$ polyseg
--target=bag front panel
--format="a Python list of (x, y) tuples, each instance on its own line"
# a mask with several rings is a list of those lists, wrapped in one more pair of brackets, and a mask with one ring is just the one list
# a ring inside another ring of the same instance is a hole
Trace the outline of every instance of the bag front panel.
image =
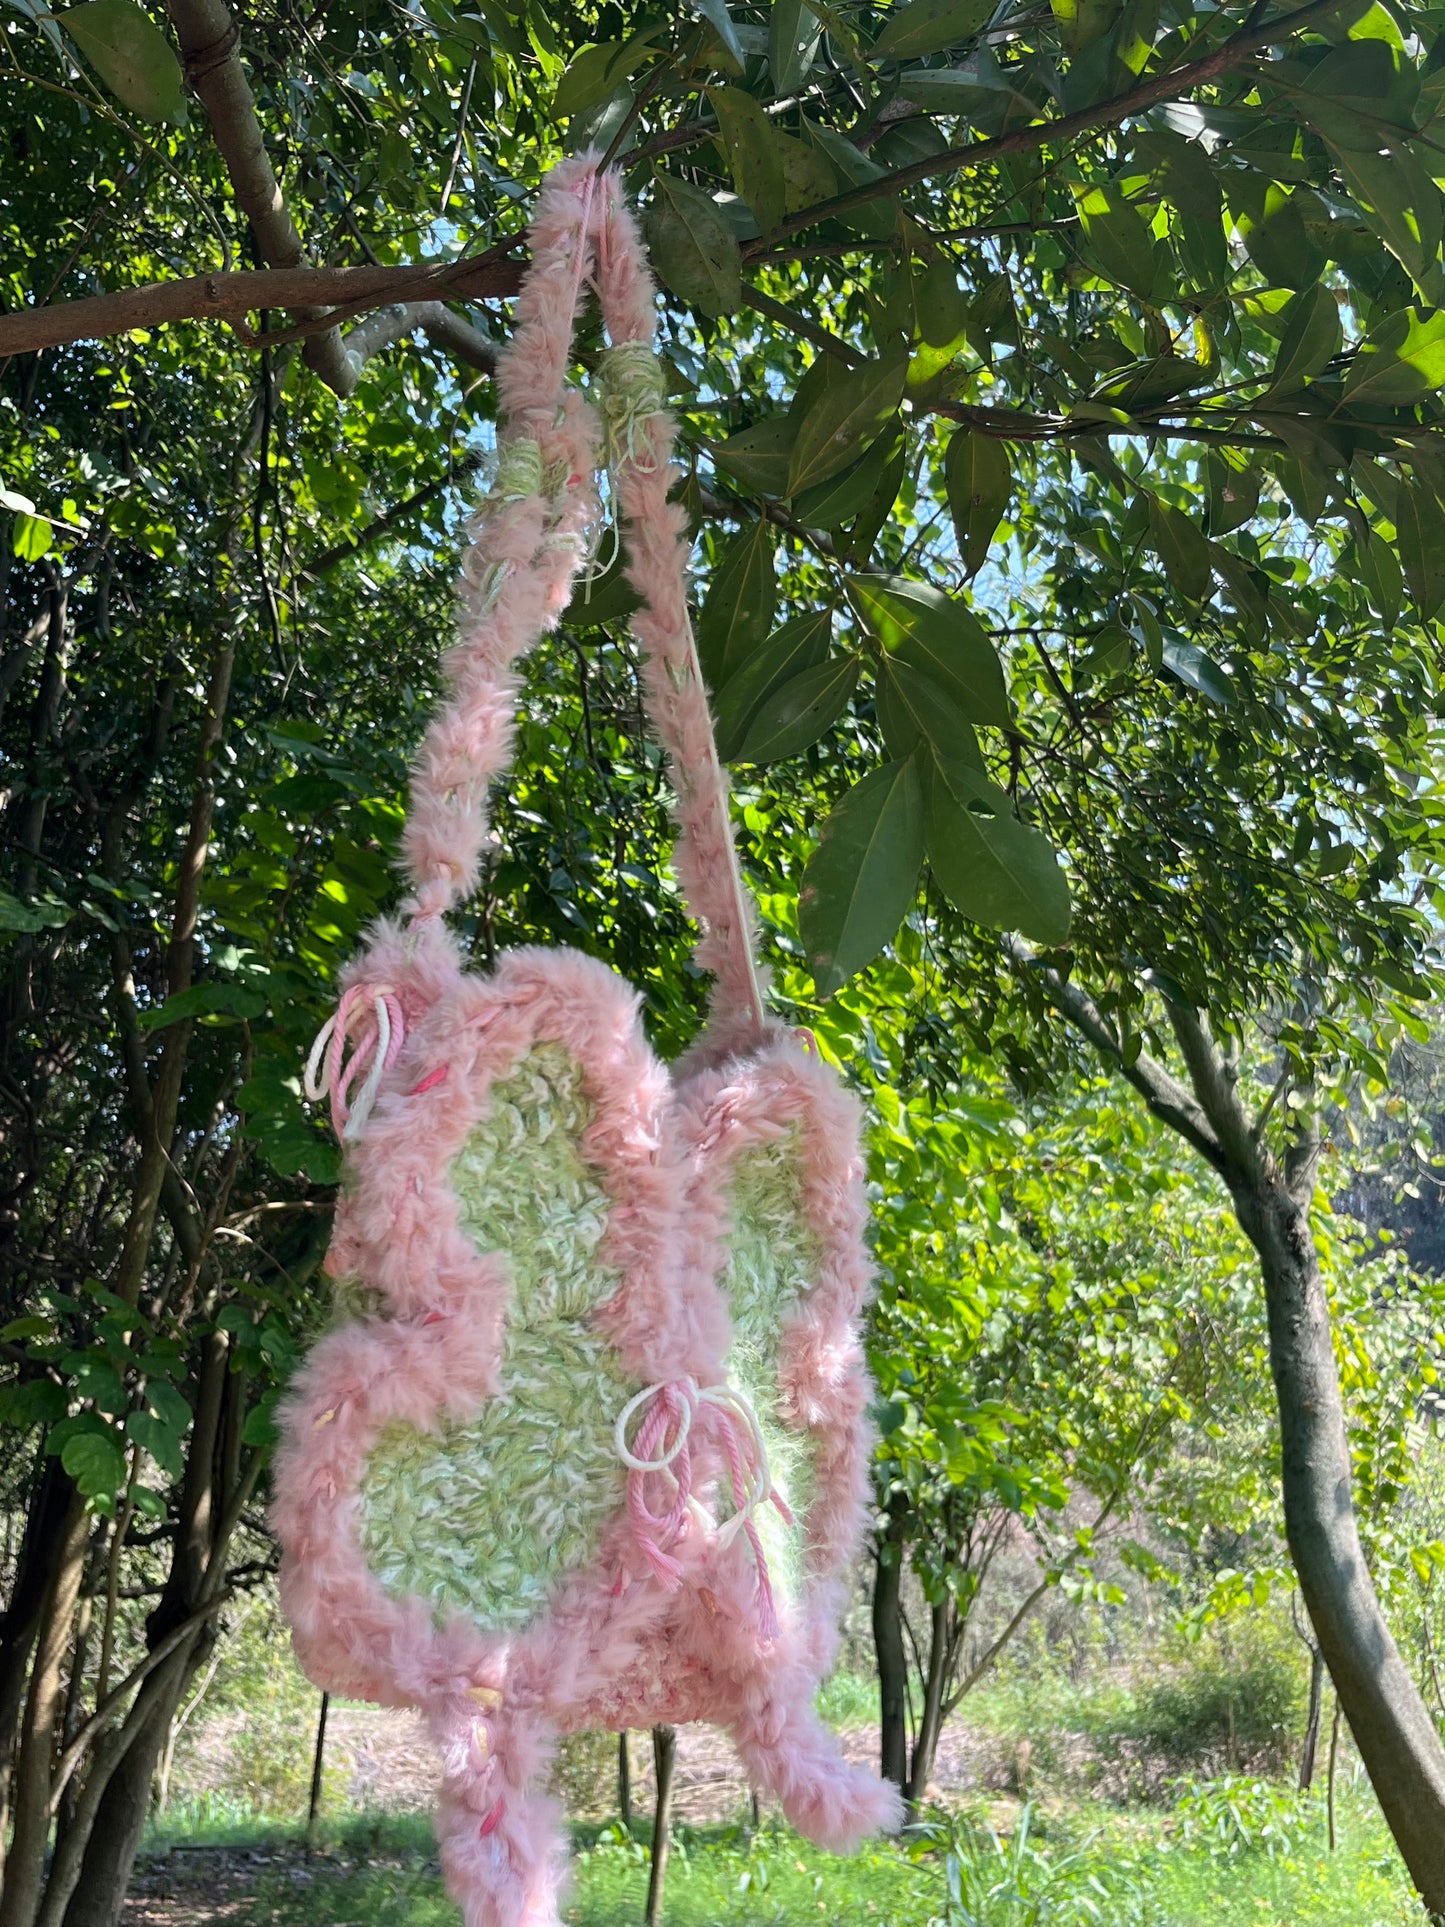
[[(665, 1076), (638, 1030), (635, 995), (612, 971), (576, 952), (515, 951), (488, 978), (462, 978), (412, 1027), (354, 1152), (334, 1250), (343, 1300), (375, 1308), (345, 1320), (318, 1344), (289, 1399), (277, 1476), (277, 1523), (286, 1551), (282, 1576), (303, 1662), (317, 1679), (386, 1699), (424, 1697), (432, 1669), (419, 1648), (464, 1638), (480, 1654), (544, 1624), (564, 1594), (610, 1595), (632, 1552), (625, 1519), (626, 1476), (612, 1440), (615, 1417), (652, 1372), (706, 1367), (717, 1350), (717, 1329), (678, 1284), (678, 1207), (684, 1177), (663, 1151)], [(367, 972), (388, 962), (379, 943)]]

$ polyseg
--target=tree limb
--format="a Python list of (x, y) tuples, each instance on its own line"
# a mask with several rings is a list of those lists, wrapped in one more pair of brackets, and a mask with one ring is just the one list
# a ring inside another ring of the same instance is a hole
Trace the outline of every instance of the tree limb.
[(1152, 1113), (1182, 1136), (1221, 1176), (1229, 1176), (1230, 1161), (1201, 1102), (1154, 1059), (1142, 1050), (1132, 1063), (1126, 1063), (1121, 1046), (1106, 1018), (1082, 987), (1067, 980), (1051, 966), (1043, 965), (1018, 938), (1007, 935), (1001, 940), (1004, 952), (1020, 975), (1031, 970), (1042, 984), (1051, 1004), (1109, 1065), (1141, 1094)]
[(1261, 1178), (1261, 1149), (1237, 1090), (1236, 1081), (1217, 1046), (1204, 1013), (1166, 998), (1164, 1007), (1191, 1078), (1192, 1087), (1217, 1139), (1239, 1174)]
[(453, 484), (474, 473), (481, 460), (480, 455), (470, 454), (460, 458), (443, 474), (418, 489), (382, 513), (353, 536), (321, 552), (302, 566), (298, 573), (304, 577), (314, 579), (391, 531), (397, 524)]
[(510, 296), (519, 288), (523, 264), (503, 247), (466, 260), (397, 266), (365, 266), (217, 272), (190, 276), (0, 316), (0, 357), (39, 351), (84, 339), (112, 337), (132, 330), (197, 319), (221, 319), (240, 325), (251, 312), (271, 308), (315, 314), (319, 306), (340, 305), (350, 313), (412, 297), (423, 307), (435, 306), (439, 298), (477, 300)]
[[(302, 238), (292, 218), (268, 157), (254, 97), (239, 54), (240, 30), (224, 0), (167, 0), (167, 10), (181, 49), (187, 81), (209, 116), (216, 145), (225, 163), (237, 204), (248, 220), (260, 256), (270, 267), (296, 268), (306, 261)], [(355, 384), (355, 372), (349, 365), (338, 328), (332, 326), (308, 341), (303, 355), (308, 366), (337, 394), (349, 393)]]
[(230, 1587), (207, 1601), (174, 1627), (136, 1667), (104, 1697), (99, 1706), (75, 1732), (58, 1759), (52, 1780), (50, 1796), (52, 1814), (57, 1810), (64, 1790), (92, 1739), (110, 1720), (125, 1698), (179, 1648), (198, 1626), (212, 1618), (231, 1598), (235, 1587)]
[(1162, 102), (1175, 99), (1241, 66), (1252, 55), (1314, 26), (1340, 10), (1344, 0), (1313, 0), (1293, 12), (1236, 34), (1214, 52), (1152, 77), (1123, 93), (1089, 107), (964, 146), (951, 148), (836, 195), (787, 218), (767, 237), (769, 245), (881, 198), (891, 198), (925, 181), (1109, 127)]
[(491, 374), (495, 369), (499, 346), (461, 317), (453, 314), (441, 301), (431, 300), (394, 305), (378, 310), (344, 336), (344, 347), (358, 368), (382, 348), (414, 332), (423, 332), (439, 345), (448, 349), (458, 360)]

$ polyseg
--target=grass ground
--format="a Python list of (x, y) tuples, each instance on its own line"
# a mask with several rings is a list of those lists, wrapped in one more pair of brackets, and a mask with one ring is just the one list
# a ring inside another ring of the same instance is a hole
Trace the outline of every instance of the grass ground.
[[(737, 1826), (680, 1832), (674, 1851), (665, 1909), (668, 1927), (785, 1927), (824, 1919), (867, 1927), (1417, 1927), (1420, 1918), (1388, 1839), (1362, 1802), (1345, 1805), (1338, 1851), (1329, 1854), (1318, 1808), (1296, 1809), (1268, 1846), (1244, 1844), (1219, 1812), (1185, 1821), (1155, 1812), (1122, 1814), (1084, 1806), (992, 1809), (997, 1832), (964, 1818), (904, 1845), (885, 1844), (844, 1862), (819, 1853), (785, 1829), (767, 1826), (751, 1837)], [(227, 1927), (456, 1927), (458, 1913), (444, 1894), (428, 1824), (415, 1817), (355, 1817), (339, 1825), (308, 1861), (294, 1832), (176, 1816), (185, 1831), (156, 1837), (128, 1919), (132, 1927), (187, 1927), (224, 1919)], [(578, 1830), (574, 1882), (564, 1915), (576, 1927), (636, 1927), (648, 1878), (645, 1828), (635, 1839), (615, 1827)]]

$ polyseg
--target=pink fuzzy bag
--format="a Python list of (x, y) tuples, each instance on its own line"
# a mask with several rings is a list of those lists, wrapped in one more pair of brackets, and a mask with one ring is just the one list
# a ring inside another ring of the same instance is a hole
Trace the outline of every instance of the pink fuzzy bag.
[[(687, 616), (685, 518), (666, 498), (678, 475), (653, 342), (655, 294), (618, 180), (586, 155), (557, 167), (542, 190), (513, 340), (499, 367), (500, 463), (463, 564), (461, 639), (446, 660), (452, 697), (430, 725), (415, 774), (404, 846), (415, 893), (348, 970), (342, 1003), (314, 1062), (347, 1150), (347, 1177), (327, 1267), (340, 1284), (338, 1320), (316, 1346), (283, 1406), (273, 1517), (283, 1550), (281, 1587), (302, 1665), (329, 1690), (423, 1710), (444, 1760), (439, 1834), (449, 1883), (471, 1927), (555, 1923), (566, 1836), (543, 1781), (558, 1733), (709, 1719), (729, 1730), (750, 1775), (810, 1838), (839, 1849), (898, 1819), (894, 1789), (844, 1761), (811, 1702), (834, 1657), (846, 1568), (860, 1546), (868, 1505), (868, 1387), (855, 1325), (868, 1285), (857, 1107), (824, 1064), (762, 1010), (726, 800)], [(567, 949), (517, 949), (485, 976), (467, 971), (442, 915), (476, 883), (489, 783), (511, 758), (519, 658), (559, 619), (601, 519), (595, 479), (603, 433), (629, 544), (649, 705), (677, 786), (677, 872), (704, 933), (697, 955), (716, 977), (706, 1033), (670, 1071), (648, 1047), (631, 987), (595, 959)], [(585, 280), (595, 282), (613, 345), (601, 358), (600, 411), (566, 382), (575, 312)]]

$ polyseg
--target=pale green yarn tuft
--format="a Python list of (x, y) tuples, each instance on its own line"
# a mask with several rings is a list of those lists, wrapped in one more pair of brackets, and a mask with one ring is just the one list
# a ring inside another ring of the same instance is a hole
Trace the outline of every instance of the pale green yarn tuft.
[[(722, 1281), (736, 1335), (728, 1359), (729, 1378), (752, 1402), (767, 1445), (774, 1483), (793, 1511), (797, 1524), (790, 1529), (771, 1503), (754, 1515), (778, 1597), (795, 1598), (802, 1587), (804, 1542), (803, 1523), (815, 1489), (816, 1476), (812, 1440), (781, 1422), (778, 1385), (782, 1325), (788, 1313), (816, 1284), (822, 1251), (803, 1211), (799, 1135), (797, 1131), (755, 1148), (738, 1159), (731, 1191), (732, 1220)], [(719, 1504), (719, 1518), (726, 1518), (733, 1508), (725, 1502)]]
[(542, 1044), (531, 1050), (512, 1075), (492, 1086), (488, 1115), (471, 1132), (451, 1168), (462, 1228), (478, 1249), (506, 1255), (514, 1284), (498, 1393), (474, 1419), (429, 1433), (400, 1423), (382, 1432), (361, 1480), (361, 1542), (370, 1567), (386, 1590), (428, 1599), (438, 1619), (460, 1610), (486, 1630), (517, 1630), (541, 1613), (559, 1582), (594, 1558), (602, 1530), (625, 1500), (625, 1474), (614, 1448), (611, 1422), (636, 1387), (621, 1371), (612, 1347), (587, 1323), (587, 1314), (615, 1291), (619, 1275), (599, 1258), (612, 1202), (578, 1148), (592, 1115), (576, 1062), (560, 1044)]
[(534, 439), (523, 435), (504, 444), (499, 449), (496, 470), (490, 494), (501, 501), (521, 500), (541, 494), (543, 486), (543, 465), (540, 444)]
[(645, 423), (666, 408), (666, 392), (663, 368), (655, 351), (647, 342), (622, 342), (604, 350), (599, 359), (599, 407), (603, 419), (608, 467), (615, 470), (624, 460), (636, 461)]

